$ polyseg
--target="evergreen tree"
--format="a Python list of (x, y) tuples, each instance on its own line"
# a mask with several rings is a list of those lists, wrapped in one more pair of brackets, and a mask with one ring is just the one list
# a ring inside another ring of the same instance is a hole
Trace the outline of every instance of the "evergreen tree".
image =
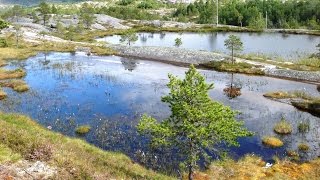
[(237, 138), (251, 135), (251, 132), (247, 131), (243, 126), (243, 123), (235, 120), (235, 115), (238, 114), (229, 107), (224, 105), (211, 99), (208, 94), (209, 90), (213, 89), (213, 84), (207, 84), (204, 78), (192, 65), (186, 73), (185, 79), (180, 79), (174, 76), (169, 75), (170, 82), (167, 85), (170, 90), (170, 93), (162, 98), (163, 102), (168, 103), (172, 113), (170, 117), (159, 123), (156, 119), (146, 115), (143, 115), (137, 127), (139, 133), (149, 135), (151, 138), (151, 144), (156, 147), (159, 146), (170, 146), (179, 148), (180, 152), (188, 157), (185, 160), (189, 173), (189, 179), (193, 179), (194, 170), (201, 155), (205, 155), (207, 151), (217, 144), (223, 142), (229, 145), (238, 145)]

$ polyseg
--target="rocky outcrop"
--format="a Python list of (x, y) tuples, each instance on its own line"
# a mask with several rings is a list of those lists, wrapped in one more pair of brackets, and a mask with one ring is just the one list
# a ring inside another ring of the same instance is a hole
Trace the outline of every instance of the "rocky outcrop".
[[(230, 57), (227, 55), (220, 54), (206, 51), (190, 50), (180, 48), (170, 47), (159, 47), (145, 46), (141, 47), (137, 46), (113, 45), (107, 45), (116, 50), (122, 56), (129, 56), (133, 57), (153, 60), (166, 62), (177, 65), (182, 65), (193, 64), (198, 65), (212, 61), (220, 61), (225, 60)], [(253, 64), (258, 64), (261, 68), (265, 75), (269, 76), (289, 79), (301, 81), (306, 81), (320, 83), (320, 71), (301, 71), (285, 69), (279, 69), (275, 66), (242, 59), (237, 58), (237, 61), (242, 61)]]
[(150, 46), (146, 47), (147, 46), (141, 47), (136, 46), (114, 45), (108, 45), (112, 48), (117, 51), (119, 55), (126, 56), (136, 57), (139, 58), (155, 60), (159, 61), (168, 62), (176, 64), (196, 64), (196, 65), (214, 60), (219, 61), (224, 60), (226, 56), (219, 54), (205, 51), (189, 50), (180, 48), (168, 47), (154, 47)]

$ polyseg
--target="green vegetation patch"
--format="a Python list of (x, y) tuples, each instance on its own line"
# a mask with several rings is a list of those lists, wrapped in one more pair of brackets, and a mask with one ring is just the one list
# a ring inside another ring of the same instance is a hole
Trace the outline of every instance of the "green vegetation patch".
[(0, 144), (0, 163), (9, 162), (14, 162), (20, 159), (21, 159), (21, 158), (20, 154), (19, 154), (12, 152), (12, 150), (6, 146), (2, 144)]
[(298, 146), (298, 148), (299, 150), (304, 152), (309, 151), (310, 148), (308, 144), (304, 143), (300, 143)]
[(80, 126), (76, 128), (75, 132), (78, 134), (84, 134), (88, 133), (91, 129), (92, 128), (88, 125), (82, 125), (84, 126)]
[(270, 147), (275, 148), (283, 146), (284, 144), (280, 139), (272, 136), (266, 136), (262, 138), (262, 143)]
[(300, 122), (298, 125), (298, 129), (300, 133), (304, 133), (309, 131), (310, 127), (309, 123), (305, 122)]
[(206, 68), (213, 69), (218, 71), (222, 71), (238, 73), (251, 74), (260, 75), (264, 75), (264, 72), (259, 68), (255, 66), (248, 63), (243, 62), (235, 63), (231, 63), (223, 61), (211, 61), (211, 62), (200, 65)]
[(57, 167), (59, 172), (55, 178), (60, 179), (93, 179), (100, 176), (103, 179), (172, 179), (172, 178), (147, 170), (124, 155), (119, 153), (104, 151), (87, 143), (83, 140), (66, 137), (64, 135), (50, 131), (42, 127), (32, 120), (25, 116), (14, 114), (8, 114), (0, 113), (0, 147), (7, 147), (4, 153), (1, 153), (2, 159), (6, 159), (10, 160), (10, 155), (15, 154), (26, 159), (46, 161), (53, 167)]
[(283, 116), (279, 122), (275, 124), (274, 129), (275, 132), (279, 134), (288, 134), (292, 133), (292, 125), (288, 122), (286, 120)]

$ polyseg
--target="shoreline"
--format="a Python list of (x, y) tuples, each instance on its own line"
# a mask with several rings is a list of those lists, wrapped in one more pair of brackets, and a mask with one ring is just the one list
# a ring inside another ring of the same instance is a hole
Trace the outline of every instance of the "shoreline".
[[(171, 47), (137, 46), (113, 45), (107, 45), (107, 47), (111, 48), (117, 51), (117, 56), (145, 59), (145, 60), (156, 61), (183, 67), (186, 67), (192, 64), (196, 65), (199, 68), (209, 70), (213, 70), (202, 66), (203, 63), (207, 63), (211, 61), (222, 61), (229, 56), (223, 54), (213, 53), (206, 51), (202, 51), (183, 49)], [(286, 69), (281, 69), (266, 67), (262, 69), (265, 74), (261, 76), (273, 77), (281, 79), (285, 79), (294, 81), (307, 83), (316, 85), (320, 83), (320, 71), (301, 71)], [(237, 58), (241, 61), (245, 61), (254, 64), (258, 62)], [(269, 65), (268, 64), (261, 63), (265, 65)]]

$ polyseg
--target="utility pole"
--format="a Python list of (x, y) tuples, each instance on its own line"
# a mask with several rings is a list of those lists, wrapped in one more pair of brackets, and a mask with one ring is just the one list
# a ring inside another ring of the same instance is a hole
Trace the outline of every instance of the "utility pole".
[(219, 0), (216, 0), (216, 13), (217, 11), (216, 20), (216, 26), (218, 26), (219, 22), (219, 13), (218, 8), (219, 4)]

